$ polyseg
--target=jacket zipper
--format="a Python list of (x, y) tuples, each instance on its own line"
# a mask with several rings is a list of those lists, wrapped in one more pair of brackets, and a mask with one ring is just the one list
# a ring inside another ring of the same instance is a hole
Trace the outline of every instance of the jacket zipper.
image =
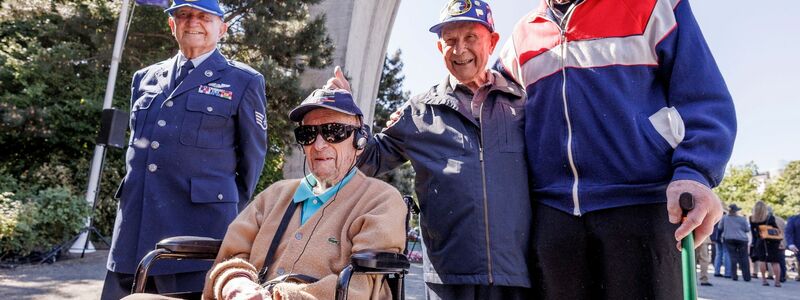
[(566, 75), (566, 51), (567, 43), (566, 34), (569, 20), (576, 7), (584, 2), (579, 2), (581, 3), (571, 5), (558, 24), (561, 35), (561, 60), (562, 82), (562, 99), (564, 107), (564, 113), (567, 125), (567, 151), (569, 164), (574, 178), (574, 180), (571, 191), (574, 208), (573, 211), (573, 215), (577, 216), (581, 215), (579, 198), (578, 194), (579, 178), (578, 171), (574, 159), (572, 142), (573, 138), (572, 131), (573, 133), (570, 115), (568, 109), (569, 108), (566, 93), (567, 78)]
[(480, 105), (479, 118), (479, 158), (481, 165), (482, 184), (483, 194), (484, 216), (485, 235), (486, 245), (486, 250), (488, 270), (488, 275), (489, 285), (493, 284), (492, 260), (491, 255), (488, 212), (488, 200), (486, 184), (485, 165), (483, 143), (482, 117), (484, 100)]

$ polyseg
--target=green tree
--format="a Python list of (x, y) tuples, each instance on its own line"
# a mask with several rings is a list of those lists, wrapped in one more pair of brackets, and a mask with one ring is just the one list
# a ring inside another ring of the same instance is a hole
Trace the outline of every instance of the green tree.
[(768, 185), (764, 191), (763, 198), (766, 203), (773, 207), (773, 213), (786, 219), (790, 216), (800, 213), (800, 161), (791, 161), (785, 168), (780, 176), (773, 182)]
[[(384, 61), (381, 79), (379, 85), (379, 89), (376, 101), (375, 113), (373, 125), (373, 132), (379, 132), (389, 119), (390, 115), (409, 99), (409, 92), (402, 90), (403, 82), (406, 76), (402, 75), (403, 63), (401, 57), (401, 50), (398, 49), (391, 57), (387, 54)], [(414, 193), (414, 178), (415, 174), (409, 162), (400, 167), (384, 174), (378, 178), (393, 185), (404, 195), (410, 195)]]
[(749, 214), (759, 197), (757, 190), (758, 188), (758, 183), (755, 176), (758, 172), (757, 166), (753, 162), (740, 166), (730, 166), (725, 177), (721, 184), (715, 188), (715, 192), (726, 205), (735, 204), (743, 209), (744, 214)]
[(402, 73), (404, 65), (401, 58), (402, 52), (399, 48), (391, 57), (387, 54), (384, 61), (380, 83), (376, 102), (373, 126), (373, 132), (379, 132), (385, 125), (388, 120), (390, 115), (394, 112), (404, 103), (409, 99), (410, 92), (402, 90), (402, 88), (405, 77)]
[[(27, 190), (37, 190), (56, 186), (51, 182), (42, 182), (39, 175), (65, 171), (64, 180), (56, 183), (76, 195), (83, 195), (88, 178), (89, 160), (92, 155), (108, 73), (121, 1), (101, 0), (0, 0), (0, 134), (0, 171), (15, 178), (15, 198), (22, 199)], [(307, 68), (320, 68), (329, 64), (333, 48), (324, 28), (324, 16), (311, 18), (307, 8), (321, 0), (294, 0), (278, 1), (256, 0), (222, 0), (227, 12), (225, 18), (231, 26), (220, 47), (228, 57), (248, 64), (264, 74), (266, 80), (270, 147), (258, 190), (281, 178), (284, 146), (289, 144), (287, 111), (301, 101), (307, 92), (299, 89), (299, 77)], [(127, 110), (129, 105), (131, 75), (137, 70), (175, 55), (178, 47), (167, 26), (167, 16), (161, 8), (135, 6), (117, 77), (113, 106)], [(95, 214), (96, 225), (106, 234), (111, 234), (116, 204), (111, 198), (124, 173), (124, 159), (122, 150), (109, 149), (101, 183), (98, 208)]]

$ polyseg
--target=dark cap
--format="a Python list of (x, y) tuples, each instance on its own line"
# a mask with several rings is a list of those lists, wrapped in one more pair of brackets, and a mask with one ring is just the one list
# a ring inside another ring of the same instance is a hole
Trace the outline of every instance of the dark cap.
[(740, 208), (735, 204), (730, 204), (729, 207), (729, 212), (733, 213), (741, 210), (741, 208)]
[(182, 7), (189, 7), (222, 17), (223, 17), (224, 13), (220, 7), (218, 0), (174, 0), (172, 6), (164, 11), (172, 15), (175, 10)]
[(290, 120), (296, 122), (301, 122), (305, 114), (317, 108), (326, 108), (346, 114), (356, 116), (363, 118), (363, 114), (359, 108), (355, 103), (351, 95), (348, 91), (340, 89), (333, 90), (327, 89), (317, 89), (289, 113)]
[(429, 31), (434, 33), (441, 34), (441, 30), (444, 25), (454, 22), (476, 22), (485, 26), (490, 32), (494, 32), (494, 23), (490, 6), (486, 1), (472, 0), (451, 0), (445, 5), (440, 14), (440, 21), (429, 29)]

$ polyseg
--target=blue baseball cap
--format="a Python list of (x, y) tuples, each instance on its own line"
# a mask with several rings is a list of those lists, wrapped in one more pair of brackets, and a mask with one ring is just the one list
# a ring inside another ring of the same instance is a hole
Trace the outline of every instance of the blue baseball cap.
[(174, 0), (172, 6), (164, 11), (172, 15), (175, 10), (182, 7), (189, 7), (222, 17), (223, 17), (224, 13), (220, 7), (218, 0)]
[(440, 15), (439, 23), (429, 28), (430, 32), (440, 34), (443, 26), (452, 22), (476, 22), (485, 26), (490, 32), (494, 32), (494, 23), (490, 6), (487, 2), (476, 0), (450, 0), (443, 8)]
[(357, 105), (356, 105), (350, 92), (340, 89), (333, 90), (327, 89), (317, 89), (289, 113), (290, 120), (296, 122), (301, 122), (305, 114), (317, 108), (326, 108), (346, 114), (356, 116), (363, 119), (363, 114)]

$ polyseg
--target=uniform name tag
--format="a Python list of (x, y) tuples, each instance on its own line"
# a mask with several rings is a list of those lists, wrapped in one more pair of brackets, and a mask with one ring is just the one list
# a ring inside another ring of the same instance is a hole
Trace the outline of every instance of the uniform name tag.
[(198, 90), (199, 93), (204, 94), (216, 96), (224, 99), (231, 100), (233, 95), (232, 91), (226, 90), (205, 85), (201, 85)]

